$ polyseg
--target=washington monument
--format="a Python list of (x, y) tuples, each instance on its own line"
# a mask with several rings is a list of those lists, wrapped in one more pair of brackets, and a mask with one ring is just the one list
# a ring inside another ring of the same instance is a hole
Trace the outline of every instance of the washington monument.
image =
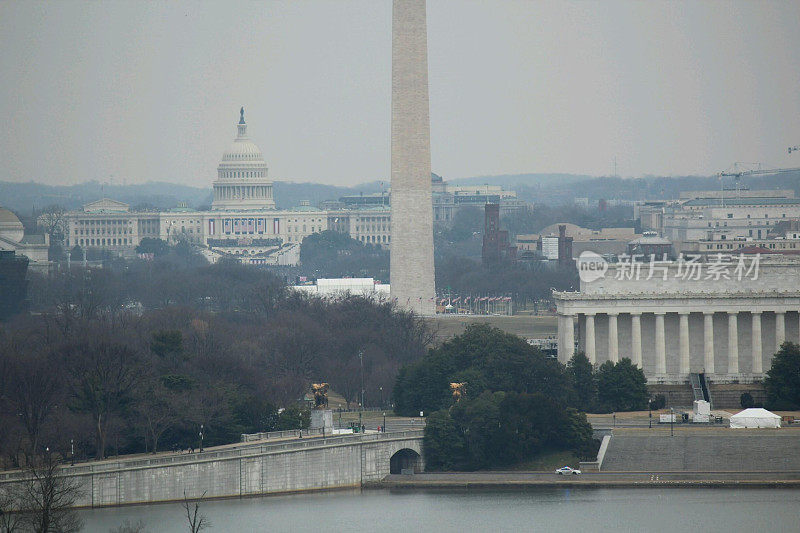
[(426, 22), (426, 0), (394, 0), (392, 19), (392, 102), (391, 135), (391, 230), (390, 269), (391, 297), (402, 307), (423, 315), (435, 315), (435, 290), (434, 273), (430, 138)]

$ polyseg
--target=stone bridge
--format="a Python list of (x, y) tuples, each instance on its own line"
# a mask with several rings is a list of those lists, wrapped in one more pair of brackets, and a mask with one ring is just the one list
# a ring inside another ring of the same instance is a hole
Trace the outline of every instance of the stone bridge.
[[(192, 454), (133, 459), (64, 467), (65, 475), (75, 478), (82, 491), (78, 506), (93, 507), (182, 500), (185, 493), (188, 498), (220, 498), (352, 487), (356, 488), (365, 483), (379, 481), (389, 474), (412, 470), (423, 471), (422, 444), (423, 430), (345, 435), (323, 438), (311, 438), (269, 443), (245, 443), (231, 449)], [(21, 472), (0, 473), (0, 491), (4, 491), (23, 477)]]

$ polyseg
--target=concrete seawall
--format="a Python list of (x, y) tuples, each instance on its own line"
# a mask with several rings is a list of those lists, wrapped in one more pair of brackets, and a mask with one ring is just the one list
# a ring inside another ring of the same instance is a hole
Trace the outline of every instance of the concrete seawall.
[(768, 429), (684, 428), (675, 428), (675, 435), (671, 436), (668, 428), (646, 429), (616, 429), (608, 445), (601, 471), (690, 472), (700, 471), (727, 472), (800, 472), (800, 429), (792, 428)]
[[(82, 493), (76, 505), (84, 507), (110, 506), (183, 500), (184, 494), (189, 498), (224, 498), (300, 491), (358, 487), (364, 483), (378, 481), (390, 474), (393, 458), (418, 454), (415, 466), (420, 470), (425, 467), (421, 457), (423, 430), (390, 433), (349, 435), (326, 438), (317, 438), (275, 443), (245, 444), (237, 448), (195, 454), (125, 460), (117, 462), (104, 462), (63, 468), (64, 474), (75, 479)], [(20, 483), (25, 474), (21, 472), (0, 473), (0, 492)]]

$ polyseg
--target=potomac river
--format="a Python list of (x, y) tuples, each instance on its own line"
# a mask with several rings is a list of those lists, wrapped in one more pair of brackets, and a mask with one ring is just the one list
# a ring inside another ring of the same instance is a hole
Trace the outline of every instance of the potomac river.
[[(213, 527), (210, 531), (231, 532), (290, 531), (294, 532), (347, 531), (447, 532), (490, 531), (650, 531), (654, 532), (677, 531), (729, 532), (748, 531), (797, 531), (800, 520), (800, 490), (785, 488), (681, 488), (665, 487), (625, 488), (532, 488), (528, 490), (479, 490), (387, 489), (351, 490), (201, 502), (201, 512), (209, 518)], [(162, 504), (85, 510), (80, 513), (85, 522), (85, 531), (107, 532), (127, 520), (132, 523), (142, 519), (148, 531), (162, 533), (188, 531), (184, 508), (179, 503)]]

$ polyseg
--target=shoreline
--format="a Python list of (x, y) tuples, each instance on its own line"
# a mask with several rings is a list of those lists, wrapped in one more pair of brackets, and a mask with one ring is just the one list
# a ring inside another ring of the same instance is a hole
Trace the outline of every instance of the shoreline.
[(701, 487), (773, 487), (800, 488), (800, 472), (729, 472), (594, 472), (568, 478), (545, 472), (468, 472), (422, 473), (410, 475), (390, 475), (378, 482), (364, 484), (365, 489), (482, 489), (575, 488), (580, 487), (603, 488)]
[(667, 481), (640, 482), (634, 481), (594, 481), (584, 482), (578, 481), (546, 482), (542, 481), (522, 482), (484, 482), (480, 481), (470, 482), (448, 481), (432, 482), (428, 481), (410, 482), (404, 482), (386, 481), (366, 484), (362, 487), (367, 490), (378, 489), (406, 489), (410, 490), (423, 489), (515, 489), (546, 488), (658, 488), (673, 487), (677, 488), (698, 487), (721, 487), (734, 488), (739, 487), (762, 488), (789, 488), (796, 489), (800, 488), (800, 480), (704, 480), (669, 480)]

